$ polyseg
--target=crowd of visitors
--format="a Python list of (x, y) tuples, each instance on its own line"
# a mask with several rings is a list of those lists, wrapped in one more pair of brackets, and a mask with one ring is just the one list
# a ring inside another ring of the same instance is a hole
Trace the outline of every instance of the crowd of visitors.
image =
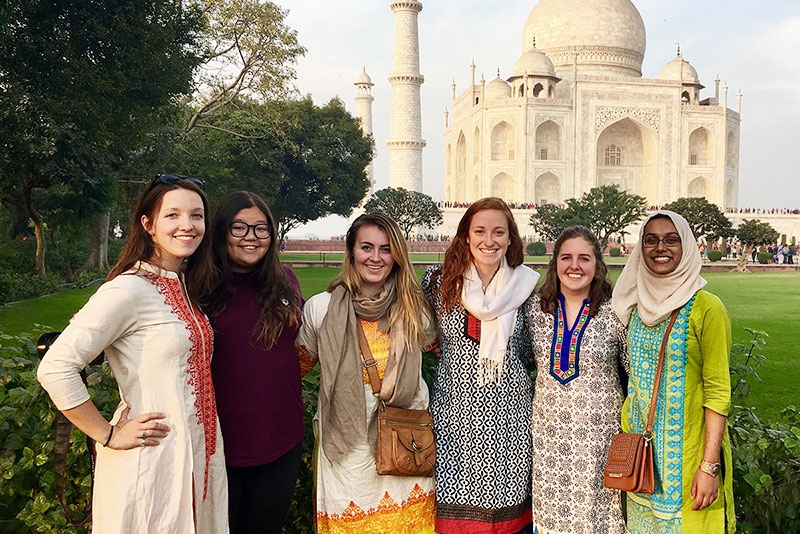
[[(43, 359), (37, 376), (59, 409), (98, 445), (93, 502), (93, 532), (174, 532), (178, 533), (281, 532), (295, 490), (305, 429), (301, 376), (319, 366), (319, 396), (313, 423), (314, 501), (301, 504), (313, 510), (318, 533), (668, 533), (734, 533), (731, 450), (725, 427), (730, 401), (730, 321), (722, 301), (705, 290), (696, 240), (683, 216), (656, 209), (647, 218), (613, 291), (599, 240), (584, 226), (569, 227), (557, 239), (540, 288), (537, 273), (524, 265), (523, 242), (509, 205), (499, 198), (485, 198), (468, 205), (440, 265), (430, 267), (418, 282), (401, 229), (384, 213), (366, 213), (355, 219), (344, 238), (346, 250), (340, 271), (324, 291), (304, 301), (296, 274), (281, 264), (275, 219), (262, 199), (250, 192), (235, 192), (221, 201), (212, 219), (200, 179), (159, 174), (138, 202), (132, 221), (132, 235), (104, 285), (74, 317)], [(604, 486), (603, 470), (612, 437), (620, 431), (642, 433), (651, 417), (655, 481), (653, 493), (625, 493)], [(103, 350), (117, 380), (121, 401), (109, 422), (93, 404), (79, 373)], [(390, 408), (432, 414), (432, 420), (395, 437), (387, 453), (398, 469), (379, 474), (377, 425), (416, 425), (384, 419)], [(401, 469), (400, 447), (419, 463), (420, 438), (433, 427), (436, 455), (433, 470)], [(439, 357), (430, 386), (422, 376), (423, 350)], [(770, 245), (777, 262), (793, 262), (794, 246)], [(729, 255), (739, 254), (738, 243), (728, 242)]]

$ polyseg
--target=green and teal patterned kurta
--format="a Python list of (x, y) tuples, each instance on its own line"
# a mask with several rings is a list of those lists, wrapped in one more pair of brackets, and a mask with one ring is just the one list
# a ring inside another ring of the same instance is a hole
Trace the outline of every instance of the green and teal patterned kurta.
[[(656, 479), (656, 489), (654, 495), (628, 494), (628, 531), (635, 534), (668, 533), (716, 534), (736, 531), (733, 498), (731, 448), (727, 432), (723, 434), (721, 457), (720, 490), (718, 499), (710, 506), (700, 511), (692, 511), (691, 485), (703, 456), (705, 437), (704, 409), (708, 408), (727, 417), (731, 396), (729, 366), (731, 343), (731, 329), (728, 314), (719, 298), (704, 290), (700, 290), (681, 309), (668, 341), (654, 424), (654, 444)], [(652, 327), (645, 326), (634, 307), (628, 327), (628, 345), (631, 369), (628, 396), (623, 406), (622, 425), (626, 432), (643, 432), (646, 425), (660, 346), (668, 319)]]

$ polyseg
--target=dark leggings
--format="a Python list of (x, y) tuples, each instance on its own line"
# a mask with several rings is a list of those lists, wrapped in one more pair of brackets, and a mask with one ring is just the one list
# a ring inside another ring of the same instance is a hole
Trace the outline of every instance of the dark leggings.
[(297, 479), (302, 451), (302, 441), (291, 450), (276, 460), (268, 464), (251, 467), (239, 467), (227, 466), (229, 497), (229, 524), (231, 534), (272, 533), (280, 533), (287, 512), (292, 500)]

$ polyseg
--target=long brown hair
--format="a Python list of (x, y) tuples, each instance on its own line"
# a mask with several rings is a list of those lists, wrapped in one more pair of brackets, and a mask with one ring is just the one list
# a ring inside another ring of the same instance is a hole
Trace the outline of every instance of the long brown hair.
[(448, 310), (454, 310), (459, 303), (463, 284), (463, 274), (470, 265), (472, 258), (468, 241), (471, 221), (474, 215), (481, 211), (490, 210), (501, 211), (505, 216), (509, 231), (510, 243), (506, 253), (506, 260), (509, 266), (513, 268), (523, 264), (524, 258), (522, 240), (512, 213), (507, 205), (502, 199), (495, 197), (487, 197), (477, 201), (468, 208), (462, 217), (458, 225), (456, 234), (445, 253), (443, 264), (439, 272), (441, 276), (441, 283), (439, 289), (441, 293), (444, 307)]
[[(117, 261), (106, 277), (107, 281), (131, 269), (136, 262), (152, 260), (158, 256), (159, 250), (153, 239), (141, 222), (143, 216), (152, 222), (156, 219), (162, 204), (164, 195), (170, 191), (181, 189), (189, 190), (199, 195), (203, 203), (205, 232), (204, 237), (196, 250), (188, 259), (187, 270), (207, 273), (213, 271), (210, 252), (211, 247), (210, 232), (210, 216), (208, 202), (204, 192), (194, 183), (188, 180), (180, 180), (174, 183), (154, 182), (141, 196), (132, 215), (130, 225), (130, 235)], [(196, 300), (197, 294), (190, 283), (187, 287), (191, 299)]]
[(557, 271), (558, 256), (562, 245), (567, 241), (574, 238), (582, 238), (591, 245), (596, 262), (595, 273), (590, 285), (589, 300), (589, 314), (595, 316), (598, 312), (600, 305), (612, 296), (612, 286), (608, 276), (607, 267), (603, 259), (601, 243), (587, 227), (577, 225), (565, 229), (557, 239), (554, 245), (553, 254), (549, 262), (544, 282), (540, 291), (540, 303), (542, 311), (546, 313), (554, 313), (558, 304), (558, 295), (560, 291), (560, 282)]
[(395, 221), (386, 214), (379, 212), (364, 213), (354, 221), (348, 230), (346, 237), (346, 248), (341, 271), (331, 282), (328, 288), (329, 292), (342, 284), (352, 295), (360, 292), (361, 278), (354, 264), (354, 250), (359, 229), (369, 226), (374, 226), (385, 232), (389, 241), (390, 250), (394, 263), (390, 276), (395, 278), (397, 299), (391, 307), (389, 319), (390, 325), (402, 317), (405, 321), (405, 334), (408, 350), (418, 350), (428, 342), (425, 324), (432, 324), (432, 313), (418, 280), (409, 256), (407, 244), (401, 230)]
[(244, 191), (229, 193), (221, 202), (215, 211), (212, 235), (214, 264), (216, 268), (212, 275), (204, 277), (189, 271), (189, 283), (197, 287), (202, 308), (211, 318), (219, 316), (225, 308), (232, 294), (231, 281), (234, 273), (233, 266), (227, 251), (227, 239), (231, 222), (242, 209), (255, 208), (265, 214), (271, 237), (265, 256), (249, 271), (259, 292), (258, 296), (260, 315), (253, 334), (255, 340), (263, 341), (267, 349), (274, 347), (285, 327), (298, 327), (300, 323), (301, 297), (286, 272), (279, 259), (275, 220), (264, 200), (255, 193)]

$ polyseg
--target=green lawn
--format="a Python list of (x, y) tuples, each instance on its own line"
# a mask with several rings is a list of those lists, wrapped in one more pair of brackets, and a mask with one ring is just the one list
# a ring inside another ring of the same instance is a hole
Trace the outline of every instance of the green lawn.
[[(768, 361), (761, 371), (763, 382), (752, 384), (751, 400), (765, 418), (774, 419), (782, 408), (790, 404), (800, 406), (800, 390), (795, 379), (800, 373), (800, 360), (798, 352), (798, 332), (800, 324), (795, 315), (800, 306), (800, 272), (796, 271), (750, 273), (704, 272), (703, 276), (708, 280), (707, 289), (721, 297), (731, 316), (734, 343), (747, 343), (750, 339), (745, 327), (766, 331), (769, 335), (763, 352)], [(69, 318), (87, 299), (97, 289), (93, 287), (74, 290), (0, 307), (0, 331), (10, 334), (33, 331), (35, 322), (59, 331), (68, 322)], [(338, 268), (296, 268), (305, 299), (324, 290), (337, 272)], [(611, 277), (615, 280), (620, 271), (611, 271)]]

